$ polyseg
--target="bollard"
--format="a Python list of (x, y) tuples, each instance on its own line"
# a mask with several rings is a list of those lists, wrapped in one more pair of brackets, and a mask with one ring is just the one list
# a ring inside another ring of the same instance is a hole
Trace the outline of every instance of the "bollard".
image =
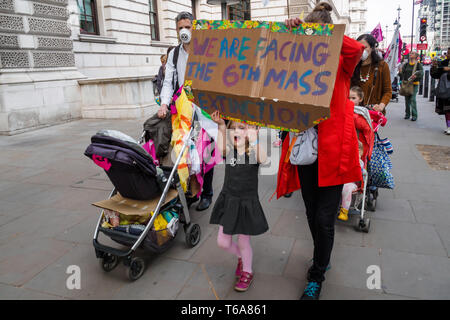
[(419, 89), (418, 94), (421, 95), (422, 95), (423, 91), (423, 80), (424, 82), (423, 78), (419, 80)]
[(429, 101), (434, 101), (435, 93), (435, 88), (436, 84), (435, 83), (435, 79), (433, 78), (431, 78), (430, 90), (430, 94)]
[(430, 71), (428, 70), (425, 71), (424, 80), (424, 91), (423, 96), (424, 98), (428, 98), (429, 90), (429, 75)]

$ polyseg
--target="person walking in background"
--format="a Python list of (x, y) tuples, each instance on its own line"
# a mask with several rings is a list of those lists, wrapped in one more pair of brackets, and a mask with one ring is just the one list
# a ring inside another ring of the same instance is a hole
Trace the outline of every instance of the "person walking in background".
[(411, 96), (405, 96), (405, 115), (404, 119), (409, 119), (411, 116), (411, 121), (416, 121), (418, 116), (417, 109), (416, 95), (417, 95), (420, 82), (423, 76), (423, 69), (422, 65), (418, 60), (419, 56), (417, 52), (411, 51), (409, 57), (409, 62), (403, 66), (402, 71), (400, 75), (400, 79), (403, 83), (404, 81), (413, 80), (413, 92)]
[[(436, 105), (435, 112), (440, 115), (445, 115), (446, 124), (447, 128), (444, 132), (445, 134), (450, 135), (450, 91), (449, 93), (450, 87), (446, 86), (450, 81), (450, 68), (449, 64), (450, 56), (450, 47), (448, 47), (446, 55), (446, 59), (440, 62), (434, 60), (430, 73), (434, 79), (439, 79), (438, 86), (439, 90), (436, 97)], [(446, 74), (446, 79), (442, 76)], [(447, 82), (444, 84), (443, 82)]]
[(364, 100), (362, 104), (365, 106), (372, 105), (374, 110), (386, 113), (385, 109), (392, 97), (392, 83), (388, 64), (377, 54), (378, 43), (372, 35), (368, 34), (365, 34), (358, 37), (357, 41), (364, 45), (365, 49), (360, 61), (354, 71), (351, 82), (352, 87), (357, 86), (361, 87), (364, 93)]
[(161, 65), (156, 79), (156, 84), (159, 95), (160, 94), (162, 89), (163, 84), (165, 75), (165, 67), (167, 60), (167, 55), (165, 54), (160, 56)]
[(161, 65), (157, 76), (156, 79), (156, 84), (158, 92), (158, 94), (160, 94), (162, 90), (164, 80), (165, 76), (165, 72), (167, 60), (170, 52), (174, 47), (175, 46), (171, 46), (167, 49), (167, 53), (163, 55), (160, 56)]

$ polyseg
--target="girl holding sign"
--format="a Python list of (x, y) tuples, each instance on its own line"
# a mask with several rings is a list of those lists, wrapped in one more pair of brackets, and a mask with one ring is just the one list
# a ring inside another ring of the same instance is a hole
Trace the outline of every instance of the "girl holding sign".
[[(238, 257), (238, 264), (235, 274), (238, 279), (235, 285), (235, 291), (247, 291), (253, 279), (252, 262), (253, 255), (249, 236), (265, 233), (268, 229), (268, 224), (258, 197), (258, 174), (259, 164), (264, 163), (267, 158), (266, 152), (258, 141), (258, 131), (256, 127), (243, 123), (230, 121), (226, 127), (224, 120), (220, 118), (219, 112), (215, 111), (210, 117), (219, 125), (219, 133), (217, 139), (217, 148), (226, 159), (224, 185), (211, 213), (210, 223), (220, 225), (217, 241), (218, 246)], [(232, 235), (238, 235), (237, 243), (233, 242)]]
[[(308, 300), (318, 300), (324, 279), (324, 275), (329, 265), (334, 239), (334, 228), (343, 186), (346, 183), (363, 180), (359, 163), (358, 144), (353, 118), (354, 104), (348, 99), (350, 87), (350, 80), (354, 70), (359, 61), (364, 49), (364, 45), (344, 35), (335, 85), (330, 105), (330, 118), (318, 125), (318, 159), (311, 165), (303, 165), (295, 166), (285, 161), (289, 146), (289, 139), (285, 139), (281, 156), (279, 177), (277, 185), (278, 198), (282, 197), (284, 192), (291, 192), (299, 189), (301, 184), (301, 190), (306, 209), (306, 213), (314, 244), (313, 264), (307, 275), (308, 282), (301, 298)], [(309, 23), (332, 23), (331, 14), (332, 8), (327, 2), (321, 2), (315, 8), (304, 20)], [(297, 18), (285, 21), (289, 27), (297, 27), (303, 22)], [(290, 179), (281, 179), (286, 176)]]

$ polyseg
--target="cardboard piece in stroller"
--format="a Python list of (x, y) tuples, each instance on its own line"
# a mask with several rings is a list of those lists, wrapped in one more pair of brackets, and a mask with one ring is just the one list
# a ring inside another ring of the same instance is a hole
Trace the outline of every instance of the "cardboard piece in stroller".
[[(136, 216), (147, 216), (150, 212), (155, 211), (159, 200), (159, 198), (154, 198), (156, 199), (141, 201), (143, 200), (136, 200), (122, 197), (120, 194), (117, 194), (109, 199), (97, 202), (92, 204), (93, 205), (100, 208), (115, 211), (125, 215)], [(174, 199), (178, 195), (177, 191), (173, 189), (169, 189), (163, 204), (164, 205)]]

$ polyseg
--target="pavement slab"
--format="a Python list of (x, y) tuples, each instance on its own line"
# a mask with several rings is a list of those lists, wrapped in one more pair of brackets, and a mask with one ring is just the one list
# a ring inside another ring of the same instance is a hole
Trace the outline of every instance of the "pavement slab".
[(415, 253), (426, 254), (438, 256), (447, 256), (447, 253), (434, 227), (426, 224), (417, 224), (406, 222), (379, 220), (371, 220), (371, 229), (369, 233), (363, 235), (363, 245), (370, 248), (393, 249), (406, 252)]
[(435, 256), (401, 252), (395, 250), (387, 249), (382, 251), (381, 259), (382, 281), (386, 293), (399, 295), (422, 299), (449, 299), (450, 295), (450, 260), (446, 257), (439, 257)]

